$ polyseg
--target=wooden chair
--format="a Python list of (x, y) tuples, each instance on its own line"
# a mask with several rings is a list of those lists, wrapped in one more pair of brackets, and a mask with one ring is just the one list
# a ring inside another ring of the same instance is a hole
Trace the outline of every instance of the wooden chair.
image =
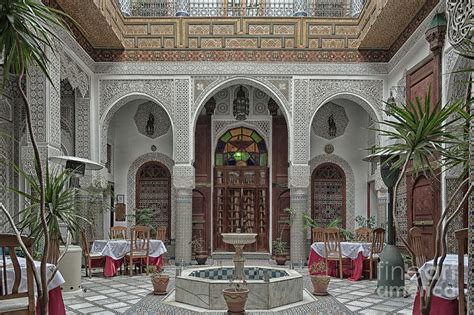
[(85, 265), (86, 274), (90, 279), (92, 275), (92, 261), (97, 260), (103, 260), (105, 257), (98, 253), (91, 253), (90, 250), (90, 244), (84, 231), (82, 230), (80, 231), (81, 237), (81, 245), (83, 254), (85, 261), (86, 267)]
[(133, 272), (132, 268), (134, 264), (132, 264), (138, 260), (140, 267), (143, 260), (145, 258), (146, 266), (146, 273), (148, 276), (149, 255), (150, 231), (150, 227), (142, 226), (135, 226), (130, 229), (131, 241), (130, 248), (130, 252), (125, 256), (125, 260), (128, 264), (129, 271), (129, 275), (132, 276)]
[(379, 255), (383, 250), (384, 246), (385, 230), (382, 228), (377, 228), (372, 231), (372, 238), (371, 236), (372, 241), (371, 250), (369, 258), (369, 264), (370, 262), (369, 271), (369, 279), (372, 280), (373, 278), (373, 260), (378, 261), (379, 257)]
[(372, 229), (371, 229), (367, 227), (361, 227), (355, 230), (355, 235), (356, 241), (363, 242), (372, 242)]
[(339, 270), (340, 278), (343, 279), (343, 267), (342, 260), (343, 258), (341, 250), (340, 239), (340, 232), (338, 228), (326, 228), (323, 233), (324, 237), (325, 254), (326, 266), (326, 274), (328, 274), (329, 268), (328, 261), (335, 261), (339, 262)]
[(110, 239), (127, 239), (127, 227), (121, 226), (115, 226), (110, 228)]
[(316, 227), (312, 228), (312, 236), (313, 242), (324, 242), (324, 230), (326, 229), (319, 227)]
[(455, 236), (457, 240), (458, 244), (458, 288), (459, 292), (458, 301), (458, 315), (462, 315), (466, 314), (466, 300), (464, 291), (465, 287), (464, 278), (464, 256), (467, 252), (468, 233), (468, 229), (466, 228), (455, 231)]
[[(22, 271), (15, 251), (20, 245), (16, 235), (10, 234), (0, 234), (0, 244), (1, 254), (0, 269), (2, 282), (0, 280), (0, 314), (35, 314), (35, 303), (33, 270), (34, 266), (26, 259), (27, 292), (19, 292), (19, 289), (21, 281)], [(30, 254), (32, 253), (32, 248), (33, 244), (33, 240), (22, 236), (22, 240)], [(11, 273), (12, 269), (14, 273), (13, 283), (7, 282), (7, 273)], [(9, 249), (11, 264), (6, 262), (6, 249)]]
[(418, 268), (421, 268), (426, 262), (426, 257), (424, 253), (423, 247), (422, 236), (422, 232), (420, 228), (416, 227), (412, 227), (409, 231), (409, 237), (410, 243), (414, 251), (415, 257), (415, 261), (411, 263)]
[(156, 230), (156, 240), (160, 240), (164, 242), (162, 243), (166, 243), (167, 239), (166, 238), (167, 227), (165, 226), (158, 226)]

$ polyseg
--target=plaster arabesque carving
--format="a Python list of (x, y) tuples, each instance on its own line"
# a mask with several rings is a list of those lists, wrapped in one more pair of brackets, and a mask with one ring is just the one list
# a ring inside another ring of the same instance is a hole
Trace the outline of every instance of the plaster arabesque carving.
[(110, 122), (114, 114), (123, 106), (131, 101), (138, 99), (147, 99), (151, 101), (158, 101), (167, 111), (173, 120), (173, 99), (172, 101), (173, 90), (172, 79), (165, 80), (103, 80), (99, 81), (100, 104), (101, 130), (100, 136), (101, 140), (100, 148), (101, 150), (101, 161), (106, 163), (106, 154), (107, 134)]
[(67, 79), (72, 87), (74, 89), (78, 89), (82, 97), (86, 96), (89, 90), (89, 79), (88, 75), (84, 72), (64, 50), (65, 49), (59, 49), (60, 54), (61, 66), (61, 79)]
[[(234, 85), (248, 85), (255, 86), (262, 91), (271, 97), (275, 95), (281, 100), (281, 104), (289, 115), (291, 115), (291, 108), (289, 105), (291, 97), (289, 92), (291, 88), (291, 83), (289, 78), (267, 78), (255, 76), (249, 77), (217, 77), (211, 82), (210, 78), (202, 78), (194, 79), (195, 88), (193, 90), (194, 93), (193, 98), (194, 102), (192, 112), (193, 116), (197, 114), (198, 108), (204, 104), (212, 95), (211, 91), (216, 91)], [(201, 86), (198, 89), (197, 86)]]

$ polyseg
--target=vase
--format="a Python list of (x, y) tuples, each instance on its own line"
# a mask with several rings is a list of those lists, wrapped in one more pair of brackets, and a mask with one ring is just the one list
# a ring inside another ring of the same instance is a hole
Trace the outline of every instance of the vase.
[(245, 305), (248, 297), (249, 289), (243, 289), (227, 288), (223, 290), (224, 298), (226, 302), (229, 314), (245, 314)]
[(321, 296), (328, 295), (327, 289), (330, 281), (330, 276), (324, 275), (313, 275), (312, 274), (311, 279), (313, 286), (313, 290), (314, 288), (313, 294), (316, 295)]

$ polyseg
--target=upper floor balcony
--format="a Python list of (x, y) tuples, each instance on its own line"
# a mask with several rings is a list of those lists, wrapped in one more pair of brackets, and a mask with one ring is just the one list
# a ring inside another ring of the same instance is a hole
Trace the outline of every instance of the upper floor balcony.
[(137, 17), (169, 17), (180, 16), (203, 17), (287, 17), (296, 16), (330, 18), (357, 18), (363, 9), (365, 0), (116, 0), (124, 16)]

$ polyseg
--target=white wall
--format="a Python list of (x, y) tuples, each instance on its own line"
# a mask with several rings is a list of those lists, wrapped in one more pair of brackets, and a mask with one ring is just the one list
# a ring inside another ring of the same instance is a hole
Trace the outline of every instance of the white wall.
[[(136, 100), (127, 104), (117, 111), (110, 122), (109, 135), (113, 148), (113, 165), (115, 188), (115, 194), (123, 194), (127, 197), (127, 176), (130, 165), (141, 155), (152, 152), (151, 147), (153, 144), (157, 147), (156, 151), (164, 154), (172, 158), (173, 156), (173, 139), (172, 128), (171, 126), (166, 134), (155, 139), (152, 139), (138, 132), (134, 119), (133, 119), (139, 104), (147, 102), (143, 100)], [(125, 225), (127, 222), (117, 222), (118, 225), (122, 223)], [(127, 208), (127, 214), (131, 210)]]
[(367, 127), (369, 120), (369, 116), (365, 110), (354, 102), (347, 100), (339, 99), (332, 102), (344, 107), (349, 120), (349, 123), (343, 135), (332, 140), (328, 140), (318, 136), (311, 130), (311, 158), (325, 153), (323, 148), (326, 144), (330, 143), (334, 146), (334, 150), (333, 154), (338, 156), (345, 160), (351, 167), (354, 174), (355, 184), (355, 216), (360, 215), (366, 216), (367, 206), (367, 189), (368, 171), (369, 163), (361, 160), (367, 155), (366, 147), (367, 149), (368, 133)]

